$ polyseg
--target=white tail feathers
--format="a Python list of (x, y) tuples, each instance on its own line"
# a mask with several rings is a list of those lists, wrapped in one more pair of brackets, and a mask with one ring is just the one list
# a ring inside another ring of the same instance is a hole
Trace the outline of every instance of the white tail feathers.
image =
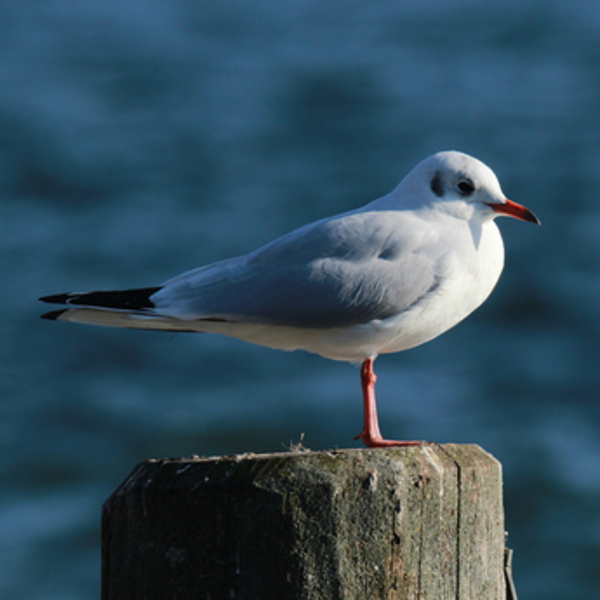
[(85, 307), (64, 309), (48, 313), (43, 317), (48, 319), (69, 322), (121, 328), (172, 331), (197, 331), (190, 322), (190, 327), (186, 327), (186, 322), (161, 316), (127, 311)]

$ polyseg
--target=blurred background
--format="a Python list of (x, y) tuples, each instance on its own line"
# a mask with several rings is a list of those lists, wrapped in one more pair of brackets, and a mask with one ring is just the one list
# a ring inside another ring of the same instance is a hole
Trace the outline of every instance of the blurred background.
[(139, 461), (152, 457), (283, 451), (302, 437), (308, 448), (357, 447), (362, 418), (358, 368), (305, 354), (274, 351), (215, 336), (131, 332), (40, 321), (38, 296), (65, 291), (154, 285), (186, 269), (248, 251), (306, 222), (359, 206), (391, 190), (417, 162), (437, 150), (458, 149), (475, 155), (496, 170), (507, 196), (538, 213), (542, 228), (508, 219), (498, 220), (507, 248), (506, 271), (489, 301), (467, 321), (430, 344), (402, 354), (379, 357), (377, 364), (381, 427), (388, 437), (480, 444), (504, 464), (506, 517), (519, 597), (529, 600), (600, 598), (600, 317), (597, 305), (600, 297), (600, 3), (578, 0), (467, 0), (295, 1), (83, 0), (79, 2), (4, 0), (0, 5), (0, 237), (2, 251), (0, 453), (0, 597), (12, 600), (90, 599), (99, 597), (100, 506)]

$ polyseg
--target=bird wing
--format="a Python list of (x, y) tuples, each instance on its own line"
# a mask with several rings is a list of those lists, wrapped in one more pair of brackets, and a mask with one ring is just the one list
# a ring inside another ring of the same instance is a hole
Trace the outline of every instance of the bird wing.
[(339, 328), (385, 318), (401, 313), (438, 286), (434, 255), (422, 251), (424, 243), (431, 242), (432, 232), (420, 219), (401, 211), (358, 211), (310, 224), (278, 239), (250, 254), (217, 263), (185, 273), (165, 283), (160, 290), (150, 297), (157, 313), (171, 318), (260, 323), (305, 328)]

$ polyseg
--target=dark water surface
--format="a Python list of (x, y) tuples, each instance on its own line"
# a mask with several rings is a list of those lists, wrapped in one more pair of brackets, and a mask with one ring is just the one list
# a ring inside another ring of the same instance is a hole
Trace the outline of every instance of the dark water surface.
[(504, 464), (507, 521), (520, 597), (529, 600), (600, 599), (600, 115), (600, 4), (575, 0), (351, 2), (190, 0), (45, 2), (6, 0), (0, 4), (0, 229), (2, 244), (2, 401), (0, 405), (0, 597), (13, 600), (66, 600), (99, 597), (99, 521), (101, 504), (139, 460), (150, 457), (281, 450), (305, 433), (304, 444), (314, 449), (353, 446), (362, 421), (357, 368), (301, 353), (277, 352), (218, 337), (133, 332), (41, 322), (37, 296), (63, 291), (152, 285), (203, 263), (242, 253), (309, 221), (358, 206), (390, 190), (415, 163), (436, 150), (456, 148), (478, 156), (496, 171), (508, 196), (534, 210), (544, 222), (541, 228), (506, 219), (499, 222), (507, 245), (507, 268), (490, 301), (466, 322), (434, 342), (404, 354), (381, 357), (377, 362), (382, 427), (386, 436), (481, 444)]

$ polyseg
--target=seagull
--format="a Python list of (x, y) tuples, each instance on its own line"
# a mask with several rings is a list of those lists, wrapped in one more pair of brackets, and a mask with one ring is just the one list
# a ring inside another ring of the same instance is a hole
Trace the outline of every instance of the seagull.
[(432, 340), (459, 323), (485, 301), (497, 283), (504, 265), (504, 242), (494, 221), (497, 216), (507, 216), (540, 225), (540, 221), (529, 209), (506, 198), (494, 172), (482, 162), (459, 151), (443, 151), (424, 159), (388, 194), (362, 207), (305, 225), (252, 252), (188, 271), (155, 287), (108, 291), (74, 292), (41, 297), (42, 302), (61, 304), (66, 307), (41, 315), (45, 319), (125, 328), (222, 334), (267, 347), (289, 351), (301, 349), (330, 359), (360, 364), (364, 414), (363, 429), (357, 437), (368, 447), (410, 446), (425, 442), (384, 439), (380, 431), (376, 407), (374, 361), (379, 354), (401, 352)]

